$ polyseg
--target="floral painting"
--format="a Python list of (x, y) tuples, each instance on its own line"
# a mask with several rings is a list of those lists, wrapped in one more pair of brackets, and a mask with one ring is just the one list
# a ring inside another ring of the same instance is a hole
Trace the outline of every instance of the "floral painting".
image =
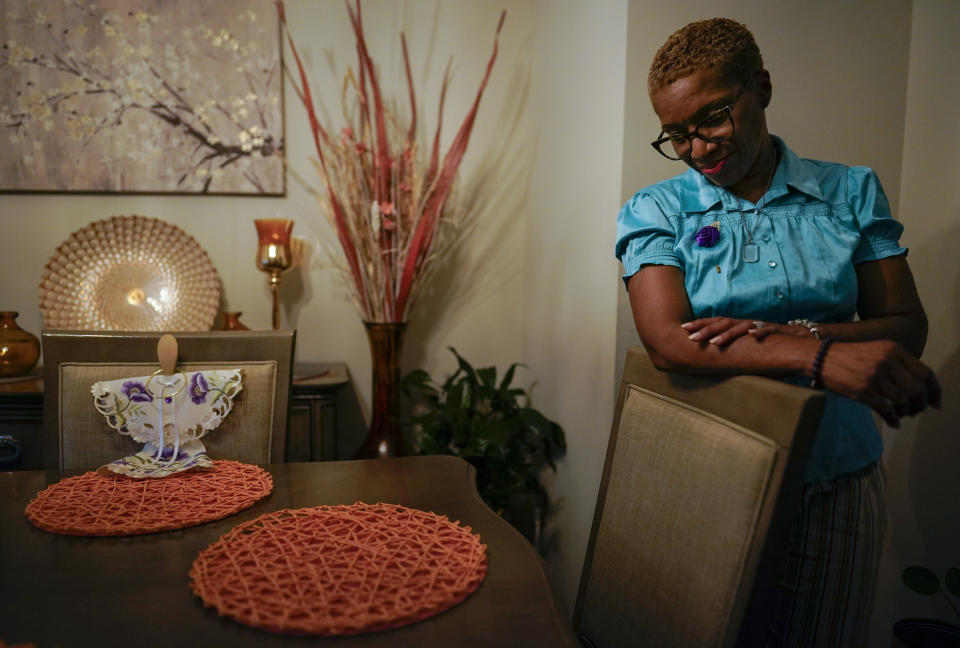
[(284, 195), (282, 72), (277, 14), (270, 0), (16, 0), (0, 4), (0, 191), (251, 194)]

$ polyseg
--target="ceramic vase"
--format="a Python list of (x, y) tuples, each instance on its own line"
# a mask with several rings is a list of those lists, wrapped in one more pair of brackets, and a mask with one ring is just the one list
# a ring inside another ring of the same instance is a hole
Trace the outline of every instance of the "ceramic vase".
[(29, 373), (36, 364), (40, 354), (40, 342), (36, 336), (20, 328), (16, 321), (19, 313), (15, 311), (0, 311), (0, 377), (19, 376)]
[(232, 331), (237, 331), (250, 330), (245, 324), (241, 322), (239, 318), (242, 314), (242, 312), (233, 311), (231, 312), (222, 312), (222, 320), (217, 330)]
[(403, 446), (402, 429), (400, 422), (400, 383), (401, 379), (400, 360), (404, 331), (407, 323), (392, 323), (364, 322), (371, 350), (372, 370), (372, 406), (371, 421), (366, 440), (354, 458), (378, 458), (400, 456), (406, 454)]

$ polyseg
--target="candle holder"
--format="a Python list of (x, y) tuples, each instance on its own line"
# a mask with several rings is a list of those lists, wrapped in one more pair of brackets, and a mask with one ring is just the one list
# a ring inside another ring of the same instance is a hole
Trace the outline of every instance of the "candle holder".
[(282, 273), (289, 269), (293, 264), (293, 257), (290, 244), (290, 235), (294, 224), (294, 220), (280, 219), (254, 219), (258, 235), (258, 246), (256, 258), (256, 264), (258, 269), (269, 274), (269, 285), (272, 297), (272, 326), (274, 330), (278, 330), (280, 317), (277, 293)]

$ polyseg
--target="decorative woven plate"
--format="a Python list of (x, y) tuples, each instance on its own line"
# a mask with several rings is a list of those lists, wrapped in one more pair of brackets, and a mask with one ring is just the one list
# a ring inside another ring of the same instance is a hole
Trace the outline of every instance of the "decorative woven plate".
[(104, 471), (91, 471), (79, 476), (66, 478), (44, 489), (27, 506), (25, 512), (31, 523), (44, 530), (59, 534), (100, 536), (137, 535), (188, 527), (223, 518), (248, 508), (271, 492), (273, 487), (272, 476), (259, 467), (232, 461), (216, 460), (212, 469), (194, 469), (157, 479), (137, 479)]
[(218, 311), (220, 291), (219, 278), (210, 258), (193, 237), (174, 225), (158, 219), (134, 215), (114, 217), (92, 223), (70, 235), (57, 249), (47, 263), (40, 286), (40, 307), (46, 328), (124, 330), (209, 330)]
[(408, 625), (457, 605), (478, 588), (487, 573), (486, 547), (470, 529), (436, 514), (394, 504), (358, 504), (275, 511), (237, 526), (201, 552), (190, 570), (191, 588), (204, 602), (220, 614), (250, 626), (278, 633), (328, 635), (347, 635), (378, 631)]

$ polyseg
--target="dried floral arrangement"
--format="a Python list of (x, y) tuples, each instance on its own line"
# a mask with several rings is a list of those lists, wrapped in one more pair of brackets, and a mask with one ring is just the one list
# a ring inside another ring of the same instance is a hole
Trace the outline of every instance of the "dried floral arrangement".
[(473, 103), (445, 154), (440, 156), (441, 119), (449, 75), (449, 65), (444, 75), (439, 101), (438, 120), (429, 155), (424, 155), (417, 143), (417, 108), (406, 40), (401, 32), (401, 41), (409, 104), (409, 116), (402, 116), (388, 109), (364, 35), (360, 0), (346, 6), (356, 39), (358, 65), (356, 74), (349, 68), (344, 78), (342, 101), (344, 123), (339, 129), (320, 123), (305, 70), (287, 25), (283, 0), (275, 1), (300, 78), (290, 80), (307, 113), (317, 155), (313, 163), (323, 183), (324, 191), (309, 190), (315, 195), (337, 235), (344, 262), (339, 264), (350, 295), (364, 322), (405, 322), (415, 299), (448, 246), (461, 214), (448, 202), (467, 146), (481, 99), (496, 59), (499, 39), (506, 12), (501, 13), (494, 37), (493, 51)]

